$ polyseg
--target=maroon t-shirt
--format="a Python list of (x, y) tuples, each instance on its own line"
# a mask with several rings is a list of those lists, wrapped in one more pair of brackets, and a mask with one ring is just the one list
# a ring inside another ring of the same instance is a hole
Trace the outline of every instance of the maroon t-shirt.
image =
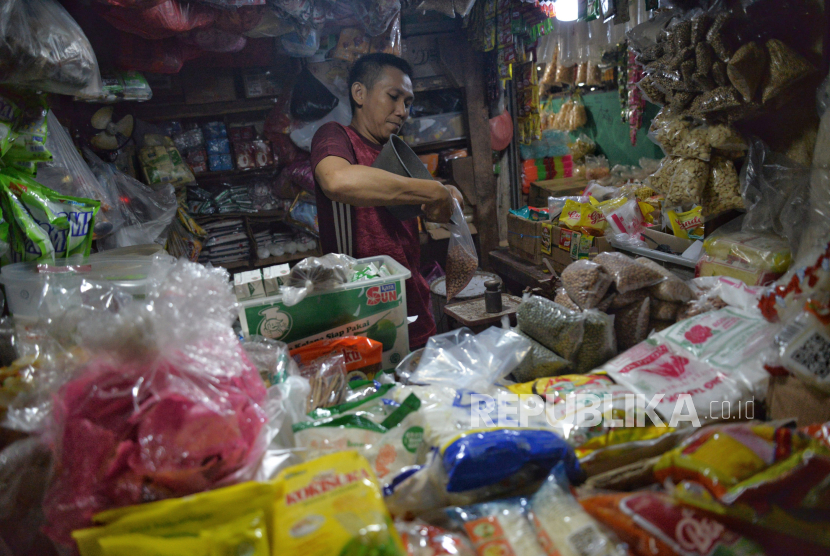
[[(399, 220), (383, 207), (356, 207), (335, 202), (327, 197), (315, 179), (315, 188), (321, 247), (324, 253), (342, 253), (358, 258), (388, 255), (410, 270), (413, 277), (406, 281), (407, 307), (408, 315), (419, 318), (409, 326), (410, 349), (415, 349), (423, 346), (437, 330), (431, 311), (430, 291), (425, 279), (419, 274), (420, 258), (420, 243), (417, 219)], [(344, 126), (336, 122), (329, 122), (320, 127), (313, 138), (311, 150), (311, 164), (313, 173), (320, 161), (329, 156), (337, 156), (352, 164), (371, 166), (381, 151), (381, 146), (373, 143), (360, 135), (354, 128)]]

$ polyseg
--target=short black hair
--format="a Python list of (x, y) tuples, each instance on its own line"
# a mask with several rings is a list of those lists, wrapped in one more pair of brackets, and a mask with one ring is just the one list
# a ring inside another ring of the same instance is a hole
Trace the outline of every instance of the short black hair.
[(356, 104), (352, 96), (351, 90), (354, 83), (362, 83), (367, 89), (371, 89), (377, 81), (385, 67), (392, 67), (398, 69), (412, 79), (413, 75), (413, 70), (411, 65), (404, 59), (394, 55), (385, 53), (373, 53), (362, 56), (352, 66), (349, 72), (348, 81), (349, 99), (353, 112), (356, 108)]

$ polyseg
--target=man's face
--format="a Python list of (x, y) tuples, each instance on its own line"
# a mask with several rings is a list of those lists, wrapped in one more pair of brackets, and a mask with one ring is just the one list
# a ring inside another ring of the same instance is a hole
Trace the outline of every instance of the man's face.
[(386, 142), (392, 134), (397, 134), (409, 115), (409, 108), (414, 98), (411, 80), (408, 76), (397, 68), (385, 67), (380, 76), (371, 88), (363, 91), (362, 114), (363, 122), (367, 129), (374, 137)]

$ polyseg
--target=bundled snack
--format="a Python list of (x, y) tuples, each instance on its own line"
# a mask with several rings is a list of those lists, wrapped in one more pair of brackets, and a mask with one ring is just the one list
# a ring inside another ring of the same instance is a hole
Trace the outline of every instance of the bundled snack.
[(66, 382), (55, 392), (49, 426), (55, 438), (53, 449), (55, 469), (44, 503), (48, 534), (60, 544), (70, 543), (70, 531), (89, 525), (91, 517), (100, 510), (187, 495), (252, 478), (265, 448), (264, 436), (266, 389), (255, 366), (248, 361), (231, 327), (235, 301), (225, 269), (209, 269), (195, 263), (159, 259), (150, 271), (150, 288), (142, 303), (109, 302), (100, 309), (90, 303), (93, 293), (111, 300), (118, 290), (101, 291), (101, 287), (83, 287), (63, 303), (75, 300), (55, 321), (56, 331), (90, 352), (77, 370), (59, 369)]
[(415, 394), (410, 394), (400, 405), (382, 397), (395, 385), (384, 385), (375, 393), (361, 400), (310, 412), (314, 419), (293, 424), (293, 432), (297, 447), (305, 450), (304, 456), (307, 461), (330, 453), (355, 450), (366, 459), (378, 478), (383, 482), (387, 482), (405, 468), (415, 464), (423, 430), (420, 416), (417, 412), (421, 403)]
[(591, 230), (596, 230), (593, 235), (602, 235), (602, 231), (607, 228), (607, 223), (601, 210), (589, 202), (585, 202), (568, 199), (562, 208), (559, 220), (560, 224), (572, 230), (582, 230), (583, 228)]
[(535, 531), (538, 540), (548, 554), (559, 554), (563, 556), (581, 556), (588, 553), (594, 556), (625, 556), (627, 552), (624, 546), (620, 545), (599, 528), (596, 522), (580, 505), (570, 491), (570, 485), (564, 471), (562, 464), (557, 464), (538, 492), (531, 498), (528, 516)]
[(417, 520), (409, 522), (395, 521), (395, 527), (400, 535), (409, 556), (475, 556), (475, 551), (466, 536), (433, 526)]
[(300, 366), (299, 371), (300, 376), (308, 379), (311, 385), (311, 390), (307, 398), (307, 408), (309, 412), (313, 411), (319, 408), (325, 408), (340, 404), (344, 401), (347, 388), (345, 357), (341, 349), (313, 360)]
[[(627, 493), (594, 495), (581, 499), (580, 503), (590, 515), (614, 531), (636, 556), (675, 556), (682, 554), (689, 556), (706, 556), (712, 554), (727, 556), (762, 556), (765, 552), (753, 542), (727, 529), (707, 515), (680, 505), (664, 494), (653, 492), (636, 492), (631, 494)], [(706, 537), (697, 536), (694, 532), (708, 532)]]
[(506, 500), (479, 504), (462, 508), (453, 508), (446, 510), (447, 515), (464, 530), (474, 546), (479, 556), (487, 556), (491, 554), (520, 554), (524, 556), (545, 556), (546, 551), (539, 542), (525, 515), (525, 511), (520, 500)]
[(711, 164), (711, 171), (702, 193), (701, 200), (704, 216), (715, 215), (730, 210), (744, 208), (744, 203), (740, 193), (738, 174), (732, 161), (726, 158), (718, 157), (713, 157)]
[(695, 298), (694, 292), (686, 283), (669, 270), (653, 260), (643, 257), (635, 259), (636, 263), (646, 266), (665, 277), (665, 280), (655, 285), (650, 287), (648, 291), (651, 296), (658, 300), (674, 302), (687, 302)]
[(478, 267), (478, 258), (469, 228), (457, 200), (455, 200), (453, 214), (449, 226), (451, 235), (448, 249), (446, 274), (447, 302), (449, 302), (465, 288), (475, 275)]
[(512, 330), (526, 339), (530, 342), (531, 346), (529, 353), (524, 357), (519, 365), (512, 372), (513, 377), (519, 382), (526, 382), (536, 378), (560, 375), (572, 372), (572, 364), (555, 353), (523, 332), (517, 327)]
[(606, 294), (613, 281), (613, 277), (601, 266), (595, 262), (582, 259), (568, 265), (562, 273), (562, 283), (569, 298), (582, 309), (590, 309), (596, 307)]
[(305, 365), (316, 359), (335, 352), (340, 352), (344, 353), (347, 376), (347, 381), (358, 380), (372, 380), (382, 369), (382, 360), (383, 344), (365, 337), (347, 336), (330, 340), (322, 340), (291, 350), (290, 355), (299, 365)]
[(650, 310), (650, 297), (644, 297), (640, 302), (636, 302), (629, 305), (618, 310), (614, 313), (614, 322), (618, 347), (622, 351), (626, 350), (643, 341), (648, 337), (650, 330), (649, 320)]
[[(385, 506), (380, 488), (366, 459), (352, 450), (325, 456), (284, 470), (277, 479), (280, 490), (274, 511), (276, 528), (274, 546), (287, 553), (296, 554), (326, 554), (355, 555), (372, 553), (385, 556), (406, 556), (406, 552)], [(320, 542), (326, 547), (320, 552)]]
[(599, 254), (595, 259), (595, 263), (599, 264), (605, 271), (613, 277), (616, 289), (620, 293), (624, 293), (655, 285), (664, 280), (665, 276), (647, 267), (636, 264), (634, 260), (621, 253), (605, 252)]

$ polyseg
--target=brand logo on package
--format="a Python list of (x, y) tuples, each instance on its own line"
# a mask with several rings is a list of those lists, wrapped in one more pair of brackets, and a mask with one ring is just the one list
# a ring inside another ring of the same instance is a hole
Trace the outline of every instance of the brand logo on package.
[(387, 284), (380, 286), (374, 286), (368, 289), (366, 294), (367, 298), (367, 305), (370, 306), (394, 302), (398, 300), (396, 286), (393, 282), (392, 284)]
[(265, 338), (280, 340), (287, 336), (292, 327), (292, 316), (282, 311), (277, 307), (271, 307), (260, 312), (259, 315), (263, 317), (259, 327), (259, 334)]

